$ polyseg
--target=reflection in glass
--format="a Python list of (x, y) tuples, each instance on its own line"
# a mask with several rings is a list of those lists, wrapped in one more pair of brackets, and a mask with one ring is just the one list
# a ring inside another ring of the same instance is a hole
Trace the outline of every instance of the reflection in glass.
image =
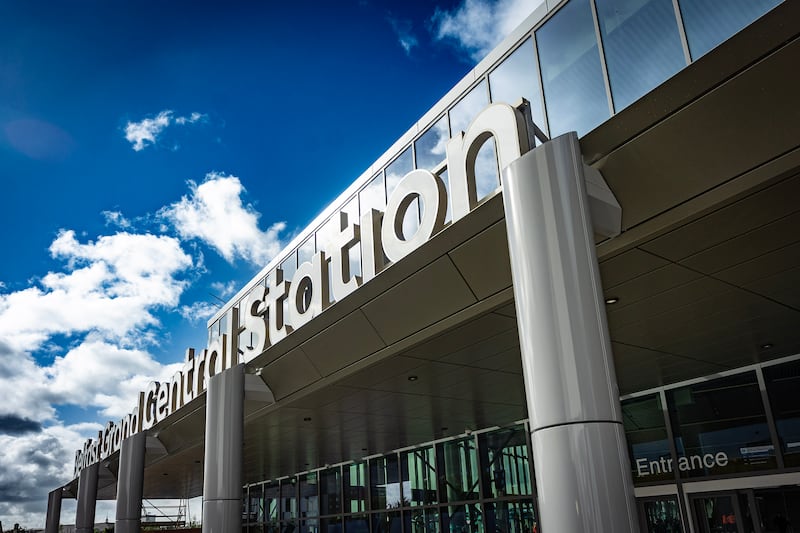
[(447, 497), (443, 501), (451, 502), (475, 500), (479, 498), (479, 472), (477, 452), (474, 439), (470, 437), (445, 442), (437, 446), (440, 454), (439, 463), (441, 469), (438, 473), (440, 496)]
[(269, 483), (264, 486), (264, 498), (265, 520), (266, 522), (276, 528), (279, 520), (280, 498), (280, 492), (278, 482)]
[(394, 454), (371, 460), (369, 464), (370, 472), (371, 505), (373, 510), (388, 509), (398, 508), (401, 504), (401, 492), (399, 479), (398, 460), (397, 455)]
[(790, 467), (800, 466), (800, 400), (798, 396), (798, 390), (800, 390), (800, 361), (793, 361), (783, 364), (766, 367), (763, 371), (772, 412), (776, 427), (780, 444), (784, 459), (785, 466)]
[(776, 468), (775, 450), (772, 445), (759, 387), (754, 371), (717, 379), (666, 391), (667, 401), (678, 454), (678, 468), (682, 477), (691, 477)]
[(595, 0), (613, 98), (616, 111), (623, 109), (684, 67), (685, 60), (672, 0)]
[(477, 155), (475, 164), (476, 196), (479, 201), (497, 190), (500, 184), (497, 164), (495, 142), (494, 137), (490, 137), (480, 148)]
[(315, 253), (316, 249), (314, 236), (312, 235), (303, 242), (298, 249), (298, 265), (307, 262), (311, 262)]
[(622, 415), (634, 483), (674, 479), (674, 473), (666, 425), (659, 393), (646, 396), (622, 401)]
[(642, 502), (643, 520), (647, 527), (647, 533), (683, 533), (678, 502), (676, 496), (664, 496), (658, 498), (649, 500)]
[(319, 516), (318, 486), (316, 473), (309, 473), (304, 475), (300, 476), (299, 488), (300, 494), (300, 518)]
[(265, 519), (264, 510), (263, 485), (253, 485), (248, 488), (248, 504), (246, 518), (246, 523), (263, 523)]
[(295, 519), (297, 513), (296, 486), (297, 478), (295, 477), (294, 477), (281, 481), (280, 490), (279, 513), (279, 520), (283, 521)]
[(345, 512), (355, 513), (366, 511), (366, 505), (367, 494), (366, 485), (366, 463), (362, 462), (348, 465), (344, 467), (343, 477), (344, 483)]
[(527, 500), (523, 501), (499, 501), (495, 503), (486, 505), (486, 529), (491, 532), (498, 533), (530, 533), (533, 531), (539, 531), (535, 510), (532, 500)]
[(571, 0), (536, 32), (543, 85), (551, 138), (573, 130), (582, 136), (609, 117), (609, 112), (593, 19), (588, 0)]
[(684, 25), (692, 59), (697, 59), (748, 25), (780, 3), (780, 0), (679, 0)]
[[(385, 168), (387, 198), (391, 197), (394, 190), (405, 175), (413, 170), (413, 160), (411, 147), (409, 146), (391, 163)], [(418, 197), (411, 202), (406, 211), (403, 220), (403, 234), (406, 239), (413, 236), (419, 226), (420, 216), (420, 203)]]
[(402, 525), (400, 513), (399, 511), (393, 511), (389, 512), (374, 513), (371, 515), (372, 529), (372, 533), (402, 533)]
[(338, 468), (333, 468), (323, 471), (320, 475), (320, 512), (324, 515), (336, 514), (341, 512), (341, 483), (340, 472)]
[(341, 517), (337, 516), (335, 517), (327, 517), (320, 519), (320, 533), (342, 533), (342, 521)]
[(448, 507), (446, 512), (443, 513), (443, 530), (447, 533), (484, 533), (484, 522), (480, 504), (469, 504)]
[(405, 525), (405, 533), (439, 533), (439, 512), (438, 508), (422, 508), (418, 507), (403, 513)]
[(459, 132), (465, 132), (471, 122), (479, 112), (483, 110), (488, 104), (488, 98), (486, 85), (486, 81), (482, 81), (476, 86), (449, 111), (451, 130), (451, 136), (455, 136)]
[[(299, 533), (320, 533), (319, 523), (318, 519), (307, 519), (299, 522)], [(291, 533), (292, 525), (287, 525), (283, 531), (283, 533)]]
[(430, 446), (402, 453), (400, 459), (402, 486), (402, 498), (404, 506), (415, 506), (428, 505), (437, 503), (436, 486), (435, 457), (434, 448)]
[(369, 521), (367, 515), (349, 515), (344, 517), (344, 529), (345, 533), (369, 533)]
[(414, 142), (416, 158), (416, 168), (421, 169), (432, 170), (446, 158), (446, 144), (450, 136), (448, 130), (447, 117), (443, 116)]
[(365, 214), (371, 209), (375, 209), (381, 211), (385, 211), (386, 203), (386, 192), (384, 182), (383, 173), (381, 172), (373, 178), (367, 186), (359, 192), (359, 197), (360, 213)]
[(532, 483), (526, 434), (523, 426), (516, 426), (478, 435), (485, 496), (497, 498), (514, 495), (532, 495)]
[(489, 83), (492, 102), (502, 102), (512, 105), (516, 105), (521, 97), (527, 99), (531, 105), (531, 112), (534, 123), (547, 133), (547, 128), (544, 118), (543, 105), (537, 70), (533, 41), (530, 37), (524, 42), (493, 71), (489, 75)]

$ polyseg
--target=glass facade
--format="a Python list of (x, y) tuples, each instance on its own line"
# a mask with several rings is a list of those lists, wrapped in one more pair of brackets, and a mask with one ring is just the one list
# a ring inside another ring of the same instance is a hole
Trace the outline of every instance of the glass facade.
[(246, 487), (244, 521), (248, 531), (290, 533), (296, 529), (312, 533), (428, 533), (467, 532), (530, 533), (537, 524), (530, 457), (526, 426), (517, 426), (429, 444), (355, 463), (351, 463)]
[[(569, 0), (531, 29), (507, 56), (478, 75), (472, 87), (456, 98), (429, 124), (420, 126), (421, 133), (394, 154), (386, 154), (393, 159), (362, 185), (354, 198), (346, 200), (337, 210), (346, 210), (351, 221), (370, 209), (385, 210), (388, 196), (402, 177), (413, 168), (432, 169), (444, 160), (446, 142), (451, 136), (466, 129), (472, 119), (490, 102), (516, 103), (521, 96), (530, 101), (532, 118), (542, 130), (554, 136), (573, 130), (582, 136), (662, 83), (685, 66), (688, 58), (694, 61), (779, 4), (781, 0), (677, 0), (678, 10), (671, 0)], [(494, 142), (491, 137), (480, 150), (475, 170), (478, 198), (486, 198), (500, 190)], [(280, 257), (280, 264), (287, 279), (307, 257), (306, 249), (302, 247)], [(308, 228), (303, 234), (319, 249), (327, 244), (331, 218), (318, 226)], [(403, 230), (407, 237), (418, 227), (421, 207), (417, 198), (404, 219)], [(351, 272), (361, 273), (360, 249), (356, 246), (350, 252)], [(209, 328), (211, 337), (217, 335), (221, 327), (219, 320)], [(439, 175), (449, 191), (446, 169)], [(449, 201), (447, 220), (452, 220)]]
[(789, 363), (767, 367), (764, 371), (764, 377), (779, 442), (779, 447), (786, 467), (800, 467), (800, 401), (798, 401), (798, 391), (800, 391), (800, 360)]

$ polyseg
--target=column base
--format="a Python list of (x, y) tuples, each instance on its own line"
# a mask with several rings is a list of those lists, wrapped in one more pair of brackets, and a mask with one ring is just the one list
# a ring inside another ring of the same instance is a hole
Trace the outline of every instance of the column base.
[(141, 520), (117, 519), (115, 523), (114, 529), (115, 533), (140, 533), (141, 529)]

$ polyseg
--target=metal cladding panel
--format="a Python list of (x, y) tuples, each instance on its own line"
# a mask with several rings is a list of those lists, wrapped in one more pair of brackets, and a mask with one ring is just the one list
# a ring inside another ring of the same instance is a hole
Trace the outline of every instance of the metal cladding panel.
[(311, 362), (322, 376), (326, 376), (385, 347), (386, 345), (360, 310), (356, 310), (343, 318), (302, 344), (301, 348)]
[(445, 256), (434, 261), (363, 306), (362, 310), (375, 329), (386, 343), (393, 343), (461, 310), (478, 301), (450, 259)]

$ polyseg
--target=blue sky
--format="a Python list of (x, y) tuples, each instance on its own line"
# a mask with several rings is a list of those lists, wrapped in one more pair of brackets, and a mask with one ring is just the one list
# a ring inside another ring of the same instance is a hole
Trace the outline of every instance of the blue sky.
[[(70, 478), (72, 452), (104, 422), (132, 409), (136, 392), (153, 379), (165, 378), (188, 346), (204, 347), (208, 314), (248, 281), (285, 244), (373, 162), (539, 2), (534, 0), (446, 0), (435, 2), (348, 1), (295, 4), (273, 2), (99, 1), (48, 2), (0, 0), (0, 250), (0, 388), (6, 397), (0, 411), (0, 521), (42, 528), (47, 492)], [(64, 523), (72, 523), (74, 508), (65, 502)]]

